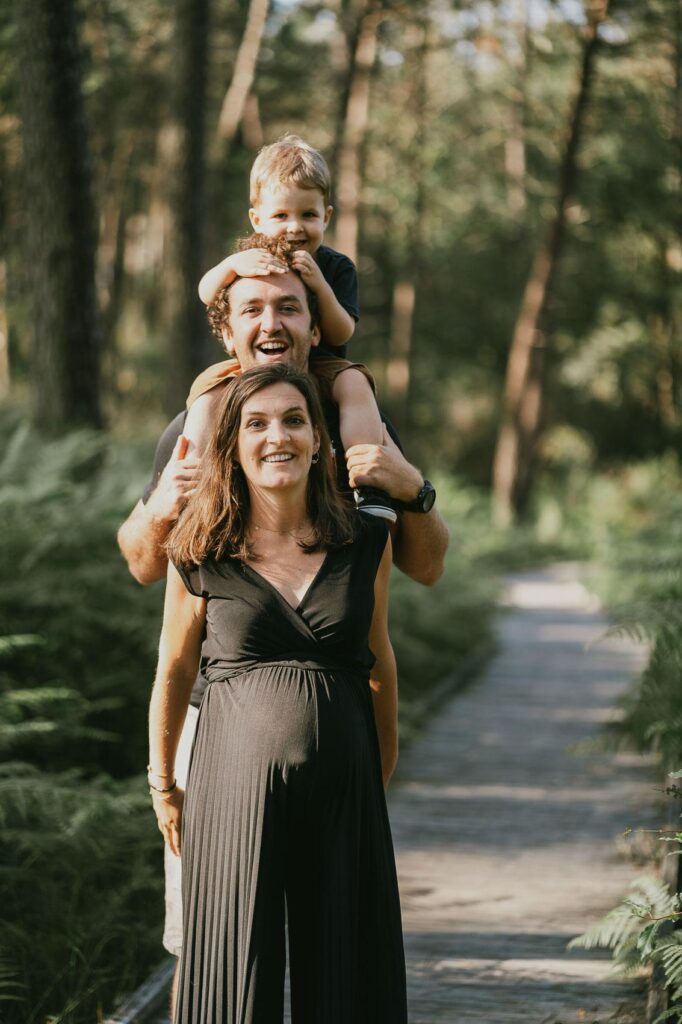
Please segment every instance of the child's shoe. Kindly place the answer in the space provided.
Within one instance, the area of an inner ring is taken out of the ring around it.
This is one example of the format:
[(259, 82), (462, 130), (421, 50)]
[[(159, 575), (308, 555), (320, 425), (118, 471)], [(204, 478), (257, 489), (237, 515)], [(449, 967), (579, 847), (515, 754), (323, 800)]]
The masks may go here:
[(354, 497), (357, 510), (363, 513), (388, 520), (396, 523), (397, 517), (390, 498), (386, 492), (378, 489), (363, 486), (354, 490)]

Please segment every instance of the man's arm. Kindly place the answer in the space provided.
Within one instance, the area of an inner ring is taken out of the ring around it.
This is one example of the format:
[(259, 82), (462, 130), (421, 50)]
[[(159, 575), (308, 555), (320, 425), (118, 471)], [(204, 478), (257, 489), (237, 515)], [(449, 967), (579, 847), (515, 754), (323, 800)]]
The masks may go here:
[[(433, 508), (429, 513), (400, 512), (393, 542), (393, 559), (398, 568), (415, 581), (430, 587), (436, 583), (444, 571), (444, 560), (449, 540), (449, 530), (439, 513)], [(392, 498), (402, 501), (412, 501), (423, 487), (424, 479), (418, 469), (410, 464), (389, 435), (384, 425), (384, 445), (357, 445), (348, 449), (346, 455), (350, 486), (354, 487), (362, 485), (376, 487), (386, 491)]]
[(139, 501), (118, 532), (119, 547), (128, 564), (130, 572), (139, 583), (148, 584), (165, 577), (167, 568), (167, 560), (163, 546), (184, 504), (193, 492), (199, 467), (197, 458), (184, 458), (188, 440), (181, 434), (176, 443), (171, 456), (147, 502)]

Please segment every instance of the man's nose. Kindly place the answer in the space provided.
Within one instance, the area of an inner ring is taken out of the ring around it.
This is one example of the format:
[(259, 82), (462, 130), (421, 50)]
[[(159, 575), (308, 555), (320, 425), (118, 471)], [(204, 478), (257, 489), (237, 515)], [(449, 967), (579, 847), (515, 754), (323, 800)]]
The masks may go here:
[(263, 310), (261, 316), (261, 330), (266, 333), (271, 333), (275, 332), (279, 329), (280, 323), (279, 313), (274, 307), (266, 306)]

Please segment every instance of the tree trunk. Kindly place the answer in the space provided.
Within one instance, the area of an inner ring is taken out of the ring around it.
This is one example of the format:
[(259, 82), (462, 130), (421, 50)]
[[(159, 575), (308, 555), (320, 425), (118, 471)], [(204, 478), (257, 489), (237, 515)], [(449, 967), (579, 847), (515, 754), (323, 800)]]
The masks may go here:
[(166, 161), (168, 188), (169, 227), (164, 256), (164, 291), (168, 313), (169, 356), (168, 411), (175, 412), (184, 404), (190, 384), (202, 367), (201, 340), (206, 331), (205, 312), (197, 293), (197, 285), (203, 270), (203, 229), (205, 170), (205, 123), (209, 0), (176, 0), (175, 52), (176, 56), (176, 90), (173, 100), (173, 116), (161, 139)]
[(217, 141), (225, 148), (229, 148), (236, 134), (245, 112), (247, 101), (254, 81), (256, 65), (269, 8), (269, 0), (250, 0), (248, 14), (243, 36), (236, 58), (230, 84), (223, 100), (217, 128)]
[(357, 261), (358, 241), (358, 215), (361, 186), (361, 151), (367, 133), (369, 114), (370, 77), (376, 54), (378, 27), (385, 13), (380, 3), (369, 0), (363, 4), (352, 51), (346, 102), (338, 154), (336, 185), (336, 213), (335, 246), (353, 261)]
[(515, 0), (513, 14), (513, 26), (509, 46), (511, 51), (510, 62), (512, 70), (513, 94), (508, 117), (508, 129), (505, 144), (505, 168), (507, 184), (507, 199), (510, 212), (516, 215), (522, 214), (526, 206), (526, 156), (525, 133), (526, 91), (528, 37), (528, 0)]
[(579, 81), (576, 98), (569, 123), (560, 171), (556, 209), (544, 243), (536, 254), (525, 288), (509, 351), (503, 402), (503, 415), (494, 458), (493, 475), (494, 518), (499, 526), (507, 525), (525, 509), (531, 489), (534, 452), (541, 417), (545, 353), (544, 322), (556, 268), (565, 240), (566, 212), (577, 178), (577, 155), (593, 78), (594, 62), (599, 43), (598, 28), (606, 14), (608, 0), (601, 0), (589, 6)]
[(396, 425), (407, 435), (410, 428), (410, 412), (412, 392), (412, 344), (415, 307), (421, 273), (421, 255), (425, 243), (423, 226), (426, 207), (424, 154), (427, 146), (426, 127), (428, 120), (428, 75), (431, 46), (430, 24), (427, 13), (420, 13), (412, 27), (415, 61), (412, 96), (408, 106), (408, 115), (414, 128), (410, 149), (414, 155), (412, 169), (415, 182), (414, 204), (406, 227), (400, 268), (394, 285), (387, 371), (387, 396)]
[(56, 429), (72, 423), (101, 427), (98, 333), (97, 329), (95, 275), (96, 227), (84, 105), (81, 87), (81, 64), (75, 8), (72, 0), (18, 0), (16, 7), (20, 108), (22, 124), (26, 225), (26, 254), (29, 317), (33, 333), (34, 421), (43, 428)]

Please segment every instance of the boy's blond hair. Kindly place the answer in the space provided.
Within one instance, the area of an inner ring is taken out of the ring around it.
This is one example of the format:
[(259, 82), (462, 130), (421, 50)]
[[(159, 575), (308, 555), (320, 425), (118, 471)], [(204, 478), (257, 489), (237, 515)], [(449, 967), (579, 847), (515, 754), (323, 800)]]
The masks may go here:
[(325, 206), (329, 204), (331, 192), (331, 177), (329, 168), (322, 154), (296, 135), (287, 133), (275, 142), (262, 148), (254, 161), (250, 176), (250, 202), (252, 207), (257, 206), (262, 189), (276, 185), (294, 185), (299, 188), (316, 190), (322, 193)]

